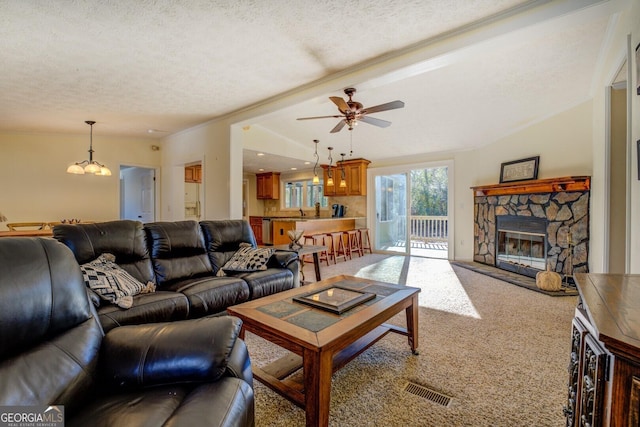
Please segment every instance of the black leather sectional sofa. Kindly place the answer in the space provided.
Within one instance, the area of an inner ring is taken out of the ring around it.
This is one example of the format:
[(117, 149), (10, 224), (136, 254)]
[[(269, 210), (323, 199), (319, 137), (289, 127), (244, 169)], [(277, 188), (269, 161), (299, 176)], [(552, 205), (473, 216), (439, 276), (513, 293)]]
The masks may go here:
[(228, 274), (222, 278), (216, 275), (220, 269), (244, 243), (256, 247), (256, 241), (248, 222), (243, 220), (227, 220), (160, 222), (143, 224), (136, 221), (120, 220), (100, 223), (54, 226), (53, 233), (55, 238), (70, 248), (79, 264), (85, 264), (105, 253), (113, 254), (117, 264), (142, 283), (152, 282), (156, 284), (156, 292), (134, 295), (132, 308), (125, 309), (101, 300), (96, 294), (92, 295), (103, 329), (107, 331), (117, 326), (190, 319), (224, 313), (227, 307), (295, 287), (299, 284), (299, 265), (296, 253), (278, 250), (269, 260), (266, 270)]
[[(88, 297), (81, 269), (68, 248), (51, 238), (6, 238), (0, 239), (0, 413), (12, 425), (52, 425), (64, 425), (68, 427), (215, 426), (254, 426), (254, 399), (251, 366), (246, 347), (239, 336), (242, 321), (232, 316), (205, 317), (181, 321), (117, 327), (104, 334), (92, 303)], [(129, 249), (120, 253), (121, 260), (137, 275), (152, 273), (141, 226), (135, 223), (115, 223), (58, 230), (58, 237), (67, 237), (79, 256), (89, 256), (91, 241), (97, 248), (123, 249), (127, 240)], [(156, 320), (162, 317), (189, 317), (190, 298), (204, 298), (216, 306), (211, 311), (221, 308), (223, 304), (215, 305), (214, 293), (162, 291), (162, 296), (152, 296), (144, 303), (146, 315), (138, 311), (130, 321)], [(164, 244), (169, 243), (175, 253), (190, 259), (199, 243), (186, 238), (196, 232), (185, 223), (167, 227), (161, 225), (154, 228), (155, 232), (170, 230), (166, 236), (172, 236), (184, 227), (191, 229), (176, 241), (157, 240), (156, 255), (163, 253)], [(239, 283), (224, 279), (221, 287), (225, 295)], [(167, 303), (172, 294), (177, 298), (179, 309), (169, 309)], [(251, 291), (246, 291), (243, 298), (251, 296)], [(92, 233), (97, 233), (95, 241), (91, 239)]]

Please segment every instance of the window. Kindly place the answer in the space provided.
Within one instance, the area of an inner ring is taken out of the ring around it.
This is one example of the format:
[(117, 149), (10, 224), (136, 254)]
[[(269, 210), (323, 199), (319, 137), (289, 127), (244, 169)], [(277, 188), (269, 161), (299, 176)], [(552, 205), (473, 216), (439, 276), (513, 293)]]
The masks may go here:
[(319, 202), (321, 208), (326, 208), (328, 205), (328, 198), (323, 196), (323, 184), (322, 180), (319, 184), (313, 184), (312, 180), (299, 180), (295, 181), (287, 181), (284, 185), (283, 209), (310, 209), (315, 207), (315, 203)]

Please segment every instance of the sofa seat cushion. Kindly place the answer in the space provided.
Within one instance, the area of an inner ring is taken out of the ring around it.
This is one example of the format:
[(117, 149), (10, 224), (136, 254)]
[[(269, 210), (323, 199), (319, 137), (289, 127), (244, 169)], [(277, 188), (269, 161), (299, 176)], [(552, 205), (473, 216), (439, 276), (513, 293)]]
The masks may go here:
[(254, 424), (254, 394), (249, 384), (237, 378), (225, 377), (216, 382), (199, 385), (178, 385), (157, 387), (100, 397), (91, 402), (76, 414), (67, 414), (66, 427), (83, 427), (87, 426), (100, 427), (125, 426), (132, 427), (173, 425), (171, 426), (246, 426)]
[(157, 292), (145, 294), (140, 294), (133, 297), (133, 304), (131, 308), (127, 309), (123, 309), (111, 304), (105, 304), (98, 308), (98, 312), (100, 320), (105, 332), (117, 326), (140, 324), (180, 320), (184, 320), (188, 318), (189, 310), (189, 302), (186, 296), (179, 293), (167, 291), (157, 291)]
[(293, 272), (287, 269), (277, 268), (271, 268), (261, 271), (237, 273), (232, 276), (239, 278), (245, 281), (248, 285), (250, 293), (249, 299), (253, 300), (259, 298), (294, 288), (295, 284), (294, 276)]
[(248, 285), (244, 280), (236, 277), (218, 277), (212, 276), (180, 281), (169, 285), (166, 289), (183, 294), (187, 297), (190, 306), (189, 315), (190, 318), (196, 318), (225, 311), (227, 307), (245, 302), (249, 300), (250, 292)]

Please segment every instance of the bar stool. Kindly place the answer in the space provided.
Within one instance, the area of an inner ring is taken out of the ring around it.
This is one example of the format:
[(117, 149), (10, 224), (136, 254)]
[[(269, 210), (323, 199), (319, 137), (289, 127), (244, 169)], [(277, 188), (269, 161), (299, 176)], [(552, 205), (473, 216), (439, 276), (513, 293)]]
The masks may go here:
[[(314, 245), (323, 246), (328, 246), (326, 242), (328, 239), (327, 235), (323, 234), (315, 234), (317, 235), (313, 235), (314, 241)], [(329, 259), (328, 250), (326, 250), (318, 253), (318, 257), (319, 263), (323, 261), (325, 261), (328, 267), (329, 265)]]
[(331, 232), (330, 235), (332, 240), (333, 256), (336, 263), (337, 264), (338, 259), (341, 258), (345, 261), (347, 260), (347, 252), (344, 244), (343, 237), (343, 232)]
[[(315, 236), (310, 234), (308, 235), (304, 235), (303, 238), (303, 246), (310, 245), (315, 245)], [(312, 255), (303, 255), (303, 261), (306, 263), (313, 263), (313, 259)]]
[(334, 264), (337, 264), (337, 261), (335, 257), (334, 245), (333, 242), (332, 233), (327, 233), (323, 236), (325, 237), (324, 241), (324, 245), (328, 247), (326, 252), (328, 261), (328, 266), (333, 259)]
[(363, 256), (363, 252), (360, 245), (359, 234), (358, 230), (350, 230), (346, 231), (347, 243), (349, 255), (351, 259), (354, 253), (358, 254), (359, 256)]
[(369, 229), (367, 228), (360, 228), (358, 229), (359, 233), (359, 238), (360, 246), (362, 250), (363, 254), (367, 251), (372, 254), (372, 250), (369, 233)]

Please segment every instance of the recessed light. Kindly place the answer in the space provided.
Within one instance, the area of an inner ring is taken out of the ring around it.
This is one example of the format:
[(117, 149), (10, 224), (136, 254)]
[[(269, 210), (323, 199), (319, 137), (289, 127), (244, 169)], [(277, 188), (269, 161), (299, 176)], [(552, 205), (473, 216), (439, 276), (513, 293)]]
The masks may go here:
[(256, 156), (264, 156), (265, 154), (260, 152), (256, 154), (258, 155)]
[(305, 165), (309, 165), (312, 163), (308, 161), (305, 161), (304, 163)]
[(297, 168), (295, 167), (291, 167), (291, 170), (297, 170)]
[(264, 171), (264, 168), (260, 168), (257, 170), (261, 171)]

